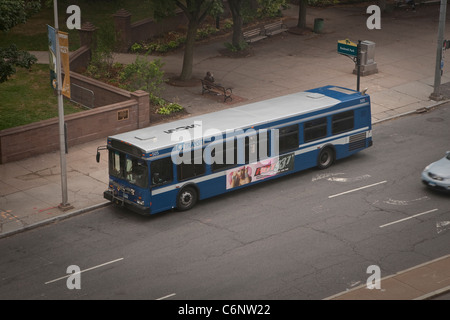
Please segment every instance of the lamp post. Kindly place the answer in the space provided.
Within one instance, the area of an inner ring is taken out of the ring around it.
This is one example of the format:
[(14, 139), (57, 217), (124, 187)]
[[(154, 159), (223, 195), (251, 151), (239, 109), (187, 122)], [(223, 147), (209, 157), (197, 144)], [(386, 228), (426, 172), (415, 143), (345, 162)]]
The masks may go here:
[(62, 202), (59, 206), (60, 209), (65, 210), (72, 208), (68, 202), (67, 182), (66, 165), (66, 150), (65, 141), (64, 118), (64, 111), (62, 91), (61, 59), (61, 55), (59, 41), (59, 33), (58, 35), (59, 28), (58, 17), (57, 0), (53, 0), (54, 8), (54, 19), (55, 23), (56, 43), (56, 65), (57, 85), (56, 89), (57, 91), (58, 107), (59, 129), (60, 155), (61, 177), (62, 198)]
[(442, 62), (443, 64), (442, 56), (444, 36), (445, 25), (446, 13), (447, 0), (441, 0), (440, 7), (440, 13), (438, 33), (437, 47), (436, 58), (435, 70), (434, 89), (433, 93), (430, 95), (430, 99), (438, 101), (443, 99), (443, 98), (440, 92), (441, 78)]

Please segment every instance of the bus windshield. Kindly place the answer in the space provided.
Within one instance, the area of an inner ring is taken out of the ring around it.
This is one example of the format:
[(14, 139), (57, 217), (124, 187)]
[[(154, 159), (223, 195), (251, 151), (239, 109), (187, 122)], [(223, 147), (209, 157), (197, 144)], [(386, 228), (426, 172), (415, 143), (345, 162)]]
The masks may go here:
[(123, 179), (139, 187), (146, 188), (148, 185), (148, 168), (146, 163), (144, 160), (138, 159), (120, 152), (111, 150), (110, 152), (109, 171), (110, 175), (118, 178)]

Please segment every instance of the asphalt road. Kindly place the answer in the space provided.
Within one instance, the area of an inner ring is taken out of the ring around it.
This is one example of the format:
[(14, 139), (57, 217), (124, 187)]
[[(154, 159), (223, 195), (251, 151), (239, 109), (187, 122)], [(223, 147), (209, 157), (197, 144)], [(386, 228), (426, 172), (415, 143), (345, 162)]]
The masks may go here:
[[(112, 206), (0, 240), (0, 299), (227, 299), (303, 299), (308, 300), (321, 299), (365, 283), (370, 275), (367, 271), (369, 266), (379, 266), (383, 277), (450, 253), (450, 196), (430, 191), (420, 183), (420, 174), (426, 165), (442, 157), (450, 147), (450, 105), (445, 105), (431, 112), (409, 116), (375, 125), (373, 129), (374, 146), (336, 164), (326, 170), (313, 169), (201, 202), (192, 210), (185, 212), (167, 212), (146, 218)], [(69, 277), (67, 267), (77, 265), (82, 272), (77, 280)], [(69, 281), (80, 284), (80, 289), (67, 289)]]

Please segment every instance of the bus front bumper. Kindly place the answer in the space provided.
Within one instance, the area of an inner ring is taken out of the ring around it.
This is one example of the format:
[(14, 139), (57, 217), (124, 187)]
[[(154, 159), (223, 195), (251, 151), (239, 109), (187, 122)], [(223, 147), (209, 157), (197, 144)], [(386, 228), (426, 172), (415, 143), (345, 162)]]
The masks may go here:
[(130, 201), (127, 199), (113, 195), (112, 191), (106, 190), (103, 195), (105, 199), (106, 199), (117, 205), (124, 207), (136, 213), (143, 215), (147, 215), (151, 214), (151, 208), (149, 207), (142, 206)]

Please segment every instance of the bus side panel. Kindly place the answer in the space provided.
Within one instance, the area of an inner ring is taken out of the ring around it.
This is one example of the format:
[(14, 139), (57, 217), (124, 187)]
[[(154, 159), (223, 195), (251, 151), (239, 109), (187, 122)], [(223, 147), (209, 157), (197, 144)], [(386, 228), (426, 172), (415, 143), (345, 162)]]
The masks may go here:
[(294, 167), (294, 171), (300, 171), (312, 168), (316, 166), (317, 164), (317, 159), (319, 151), (317, 150), (307, 152), (303, 152), (296, 156), (295, 159)]
[(156, 213), (174, 208), (175, 206), (176, 208), (176, 199), (178, 192), (179, 189), (170, 190), (164, 191), (165, 187), (161, 187), (162, 188), (156, 188), (152, 190), (152, 199), (151, 214)]
[(199, 198), (200, 200), (212, 197), (223, 193), (227, 191), (226, 188), (226, 177), (225, 172), (224, 174), (216, 178), (211, 179), (200, 183), (198, 185), (200, 191)]

